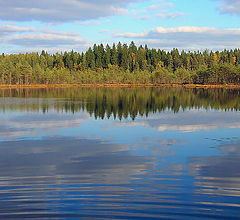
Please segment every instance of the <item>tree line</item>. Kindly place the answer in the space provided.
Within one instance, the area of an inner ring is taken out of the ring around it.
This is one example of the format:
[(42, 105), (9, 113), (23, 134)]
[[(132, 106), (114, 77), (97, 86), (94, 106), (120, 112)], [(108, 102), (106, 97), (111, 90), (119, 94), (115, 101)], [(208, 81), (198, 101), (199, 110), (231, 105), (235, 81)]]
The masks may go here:
[(39, 83), (43, 84), (58, 83), (174, 83), (185, 84), (189, 83), (202, 84), (240, 84), (240, 49), (217, 51), (181, 51), (174, 49), (170, 51), (166, 51), (159, 49), (151, 49), (146, 46), (136, 46), (133, 41), (129, 45), (120, 43), (116, 44), (103, 46), (103, 44), (97, 45), (96, 44), (85, 52), (79, 53), (74, 51), (62, 53), (50, 54), (45, 51), (38, 53), (15, 54), (7, 55), (4, 54), (0, 55), (0, 84), (30, 84)]

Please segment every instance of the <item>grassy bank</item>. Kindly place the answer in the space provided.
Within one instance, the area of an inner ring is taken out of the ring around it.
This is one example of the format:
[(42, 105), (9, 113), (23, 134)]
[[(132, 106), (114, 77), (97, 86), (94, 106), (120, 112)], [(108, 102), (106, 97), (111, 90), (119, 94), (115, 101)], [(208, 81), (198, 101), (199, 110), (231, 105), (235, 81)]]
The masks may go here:
[(83, 87), (87, 87), (91, 88), (91, 87), (95, 88), (100, 87), (110, 87), (119, 88), (123, 87), (127, 88), (136, 87), (175, 87), (194, 88), (225, 88), (236, 89), (240, 89), (240, 85), (228, 84), (222, 85), (212, 85), (192, 84), (159, 84), (147, 83), (143, 84), (139, 83), (130, 84), (128, 83), (124, 84), (118, 83), (120, 84), (112, 83), (113, 84), (107, 83), (100, 83), (102, 84), (96, 83), (92, 83), (94, 84), (33, 84), (23, 85), (25, 84), (18, 85), (0, 85), (0, 89), (32, 89), (51, 88), (72, 88)]

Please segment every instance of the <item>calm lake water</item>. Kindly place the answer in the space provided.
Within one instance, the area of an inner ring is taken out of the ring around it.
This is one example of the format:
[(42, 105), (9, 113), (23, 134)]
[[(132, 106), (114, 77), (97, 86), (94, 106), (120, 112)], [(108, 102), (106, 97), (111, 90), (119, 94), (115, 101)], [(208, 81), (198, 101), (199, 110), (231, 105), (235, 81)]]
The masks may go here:
[(240, 90), (211, 89), (155, 88), (114, 89), (100, 88), (75, 88), (75, 89), (23, 90), (0, 90), (0, 218), (75, 219), (161, 219), (239, 219), (240, 215)]

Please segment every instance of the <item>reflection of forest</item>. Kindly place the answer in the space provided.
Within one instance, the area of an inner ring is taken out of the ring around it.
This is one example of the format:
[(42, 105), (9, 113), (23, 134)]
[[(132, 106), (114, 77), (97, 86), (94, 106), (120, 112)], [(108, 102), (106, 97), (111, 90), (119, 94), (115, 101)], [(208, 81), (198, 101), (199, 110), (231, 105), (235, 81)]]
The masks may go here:
[[(221, 110), (240, 110), (240, 90), (220, 89), (197, 89), (175, 88), (69, 88), (65, 89), (41, 89), (9, 90), (4, 90), (0, 91), (0, 107), (1, 111), (9, 110), (40, 111), (45, 112), (52, 108), (56, 111), (73, 112), (86, 111), (97, 118), (112, 117), (122, 119), (130, 116), (133, 120), (137, 115), (148, 116), (149, 113), (160, 112), (167, 110), (171, 110), (176, 113), (180, 110), (198, 108)], [(7, 97), (22, 98), (41, 98), (39, 99), (15, 99), (12, 101)]]

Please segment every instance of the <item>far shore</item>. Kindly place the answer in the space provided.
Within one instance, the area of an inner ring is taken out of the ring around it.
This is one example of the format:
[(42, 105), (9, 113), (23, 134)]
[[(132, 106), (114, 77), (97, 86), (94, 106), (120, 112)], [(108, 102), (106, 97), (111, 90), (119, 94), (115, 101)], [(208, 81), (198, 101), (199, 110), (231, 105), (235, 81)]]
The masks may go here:
[(104, 84), (105, 83), (93, 83), (91, 84), (24, 84), (19, 85), (21, 84), (8, 85), (4, 84), (5, 85), (0, 85), (0, 90), (7, 89), (33, 89), (62, 88), (79, 88), (77, 87), (98, 88), (102, 87), (111, 88), (124, 88), (145, 87), (172, 87), (197, 88), (206, 88), (204, 89), (213, 88), (219, 88), (236, 89), (240, 89), (240, 85), (234, 84), (230, 84), (212, 85), (192, 84), (148, 84), (150, 83), (143, 84), (139, 83), (128, 84), (122, 83), (124, 84), (118, 83), (111, 83), (113, 84), (108, 83)]

